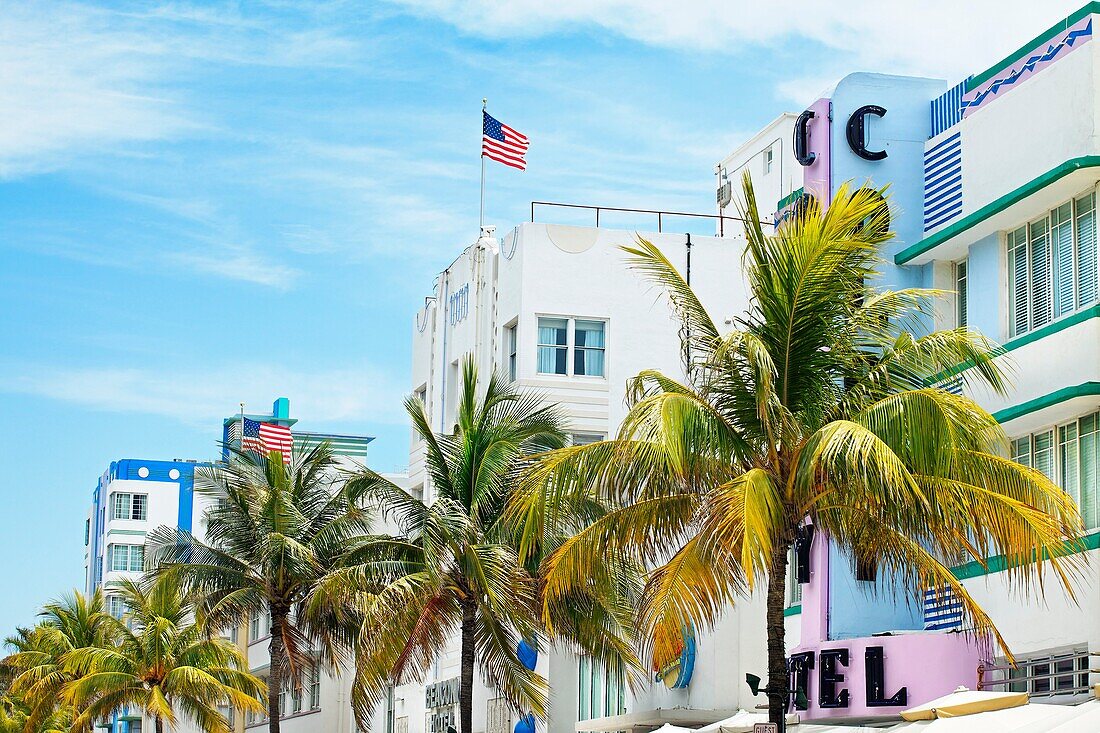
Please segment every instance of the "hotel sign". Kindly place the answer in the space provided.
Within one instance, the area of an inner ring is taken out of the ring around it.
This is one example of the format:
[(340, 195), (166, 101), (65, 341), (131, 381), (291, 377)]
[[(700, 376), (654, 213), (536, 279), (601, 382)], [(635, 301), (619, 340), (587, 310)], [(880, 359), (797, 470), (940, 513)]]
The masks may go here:
[(460, 681), (458, 677), (434, 683), (425, 688), (425, 706), (428, 710), (428, 733), (447, 733), (448, 728), (455, 728), (455, 709), (458, 704), (459, 698)]

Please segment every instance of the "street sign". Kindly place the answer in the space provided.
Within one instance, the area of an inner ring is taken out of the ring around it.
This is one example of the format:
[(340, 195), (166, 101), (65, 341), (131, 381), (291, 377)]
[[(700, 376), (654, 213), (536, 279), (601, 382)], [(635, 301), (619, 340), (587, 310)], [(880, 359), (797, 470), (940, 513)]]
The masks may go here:
[(765, 722), (761, 723), (755, 723), (753, 727), (753, 733), (779, 733), (779, 729), (778, 724), (771, 722)]

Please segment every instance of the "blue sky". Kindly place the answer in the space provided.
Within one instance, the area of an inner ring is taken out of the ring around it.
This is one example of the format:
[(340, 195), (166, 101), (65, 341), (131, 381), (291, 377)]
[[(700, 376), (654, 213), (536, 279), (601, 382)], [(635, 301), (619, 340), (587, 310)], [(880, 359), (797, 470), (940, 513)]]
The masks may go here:
[(369, 3), (116, 4), (0, 3), (0, 357), (0, 401), (3, 406), (0, 551), (10, 559), (1, 578), (0, 630), (29, 623), (41, 602), (82, 583), (83, 517), (98, 475), (118, 457), (203, 458), (213, 456), (221, 419), (243, 401), (257, 412), (284, 395), (304, 429), (375, 434), (372, 467), (388, 471), (407, 463), (407, 433), (399, 404), (407, 388), (412, 316), (440, 270), (476, 237), (481, 97), (489, 97), (489, 111), (533, 140), (525, 173), (489, 164), (486, 219), (506, 230), (525, 218), (532, 198), (706, 212), (713, 210), (713, 163), (781, 111), (798, 111), (819, 91), (850, 70), (880, 70), (957, 79), (996, 60), (1076, 7), (1074, 2), (849, 2), (835, 4), (633, 0), (535, 2), (412, 0)]

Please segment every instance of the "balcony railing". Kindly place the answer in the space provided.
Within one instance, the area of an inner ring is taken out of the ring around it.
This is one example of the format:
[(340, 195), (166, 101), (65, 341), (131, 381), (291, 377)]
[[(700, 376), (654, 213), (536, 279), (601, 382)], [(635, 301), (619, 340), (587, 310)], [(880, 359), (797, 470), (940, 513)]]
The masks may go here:
[(981, 665), (978, 669), (978, 690), (1026, 692), (1032, 697), (1078, 696), (1088, 694), (1091, 689), (1090, 675), (1100, 675), (1100, 669), (1092, 668), (1093, 657), (1100, 656), (1100, 652), (1090, 652), (1086, 649), (1080, 648), (1072, 650), (1032, 656), (1017, 660), (1017, 667), (1004, 663)]
[(530, 220), (533, 224), (536, 220), (536, 207), (550, 207), (589, 211), (594, 212), (596, 228), (600, 226), (601, 213), (611, 212), (652, 215), (656, 216), (658, 234), (662, 232), (666, 217), (681, 217), (712, 220), (717, 222), (719, 236), (724, 236), (725, 221), (744, 222), (743, 218), (733, 216), (697, 213), (631, 208), (586, 205), (544, 201), (531, 201)]

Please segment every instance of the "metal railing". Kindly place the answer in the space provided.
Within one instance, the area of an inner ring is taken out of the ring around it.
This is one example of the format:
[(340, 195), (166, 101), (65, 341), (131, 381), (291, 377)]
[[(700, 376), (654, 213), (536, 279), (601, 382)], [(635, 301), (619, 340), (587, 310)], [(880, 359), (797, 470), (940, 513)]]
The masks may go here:
[(586, 205), (544, 201), (532, 201), (530, 209), (530, 222), (535, 223), (535, 212), (537, 206), (588, 210), (595, 212), (595, 226), (599, 228), (601, 212), (617, 212), (656, 215), (657, 219), (657, 233), (663, 232), (664, 217), (684, 217), (716, 220), (718, 224), (719, 236), (724, 236), (724, 224), (725, 220), (744, 222), (744, 218), (724, 215), (671, 211), (618, 207)]
[[(1006, 663), (998, 664), (983, 664), (978, 667), (978, 690), (1012, 691), (1014, 687), (1034, 697), (1045, 697), (1088, 694), (1091, 690), (1090, 675), (1100, 674), (1100, 669), (1091, 668), (1091, 657), (1100, 656), (1100, 653), (1080, 649), (1021, 659), (1015, 667)], [(1058, 664), (1069, 662), (1068, 668)]]

